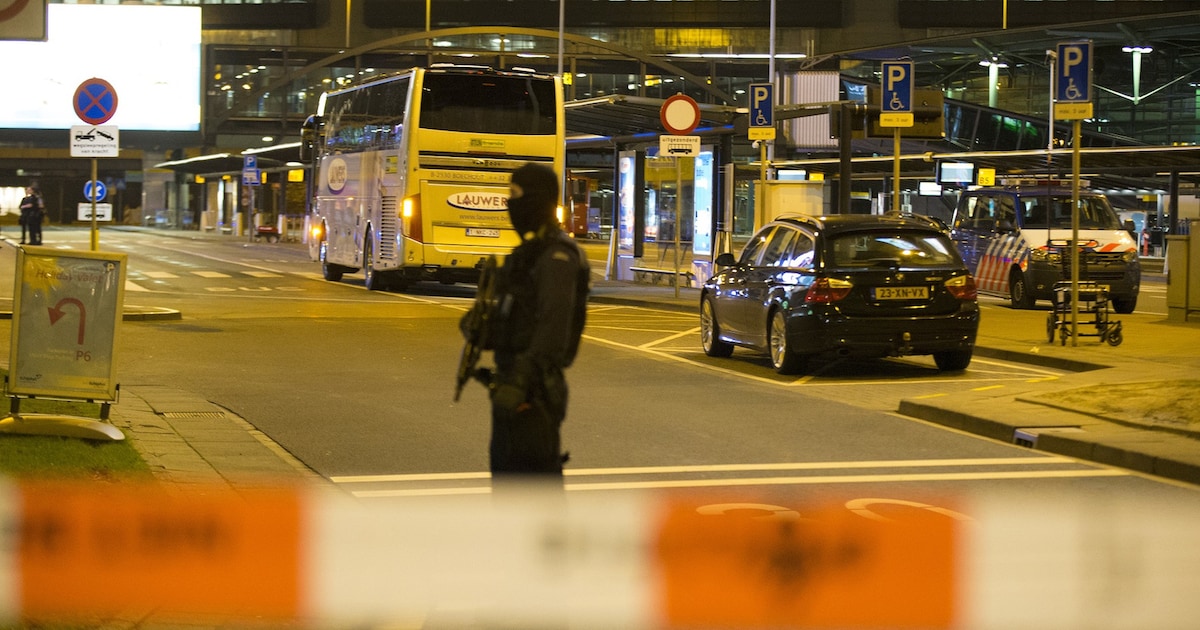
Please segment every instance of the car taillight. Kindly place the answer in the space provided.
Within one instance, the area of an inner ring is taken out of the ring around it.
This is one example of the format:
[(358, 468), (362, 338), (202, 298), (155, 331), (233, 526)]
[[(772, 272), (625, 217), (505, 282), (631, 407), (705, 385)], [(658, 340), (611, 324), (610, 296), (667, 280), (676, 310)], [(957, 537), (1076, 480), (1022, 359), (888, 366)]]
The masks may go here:
[(944, 285), (949, 293), (959, 300), (977, 300), (977, 286), (972, 277), (968, 274), (951, 278), (945, 281)]
[(853, 285), (850, 281), (833, 278), (817, 278), (810, 287), (805, 297), (805, 303), (830, 303), (839, 301), (848, 295)]
[(419, 199), (416, 195), (411, 197), (407, 197), (403, 200), (400, 215), (404, 236), (413, 240), (422, 241), (423, 234)]

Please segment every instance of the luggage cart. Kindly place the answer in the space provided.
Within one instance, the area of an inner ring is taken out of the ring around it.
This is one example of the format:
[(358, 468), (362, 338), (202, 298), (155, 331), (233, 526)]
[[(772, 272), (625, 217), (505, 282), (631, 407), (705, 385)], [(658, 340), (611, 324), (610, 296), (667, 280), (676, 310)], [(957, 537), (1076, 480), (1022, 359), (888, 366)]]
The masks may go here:
[[(1088, 251), (1082, 248), (1079, 253), (1080, 271), (1077, 293), (1078, 304), (1077, 335), (1096, 337), (1114, 347), (1123, 343), (1122, 321), (1110, 321), (1111, 309), (1107, 286), (1086, 279)], [(1056, 282), (1053, 288), (1053, 307), (1047, 318), (1047, 340), (1052, 343), (1057, 335), (1062, 345), (1066, 345), (1067, 340), (1072, 334), (1071, 316), (1072, 308), (1071, 255), (1069, 240), (1051, 240), (1050, 247), (1056, 250), (1062, 262), (1063, 280)], [(1086, 333), (1082, 331), (1085, 326), (1091, 326), (1095, 332)]]

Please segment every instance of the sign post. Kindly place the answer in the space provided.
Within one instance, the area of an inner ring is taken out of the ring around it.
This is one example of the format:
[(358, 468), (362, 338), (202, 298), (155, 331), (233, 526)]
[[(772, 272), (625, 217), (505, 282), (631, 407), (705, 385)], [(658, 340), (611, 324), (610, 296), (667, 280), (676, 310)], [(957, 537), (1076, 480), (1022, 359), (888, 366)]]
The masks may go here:
[[(91, 182), (94, 187), (98, 182), (98, 169), (97, 156), (116, 157), (119, 152), (117, 130), (116, 126), (100, 127), (115, 114), (118, 101), (117, 93), (109, 82), (98, 78), (91, 78), (82, 82), (75, 91), (72, 102), (76, 114), (82, 121), (93, 127), (90, 131), (85, 127), (71, 127), (71, 157), (91, 156)], [(92, 205), (91, 238), (91, 251), (99, 251), (99, 237), (96, 207), (96, 200), (93, 196), (91, 200)], [(98, 138), (102, 139), (95, 150), (80, 142), (92, 142)]]
[(1056, 51), (1054, 91), (1055, 95), (1054, 112), (1055, 118), (1073, 121), (1072, 193), (1071, 284), (1071, 336), (1072, 346), (1077, 346), (1078, 333), (1079, 269), (1079, 208), (1081, 120), (1093, 116), (1092, 89), (1092, 41), (1075, 41), (1058, 43)]
[(673, 280), (675, 297), (679, 298), (680, 256), (680, 236), (682, 205), (682, 167), (679, 160), (684, 157), (695, 158), (699, 151), (700, 137), (690, 135), (700, 123), (700, 109), (695, 100), (684, 94), (680, 93), (667, 98), (660, 110), (660, 120), (666, 131), (674, 135), (660, 136), (660, 156), (665, 155), (675, 158), (676, 178), (674, 233), (674, 257)]
[(248, 236), (248, 240), (253, 241), (255, 233), (254, 218), (256, 203), (256, 192), (257, 188), (261, 183), (261, 171), (257, 165), (257, 157), (251, 154), (249, 155), (244, 155), (243, 161), (242, 180), (243, 185), (248, 186), (249, 191), (246, 213), (246, 223)]
[(882, 62), (882, 89), (880, 127), (893, 127), (893, 142), (894, 154), (892, 194), (892, 211), (900, 212), (900, 190), (901, 180), (900, 176), (901, 128), (912, 127), (914, 123), (913, 104), (913, 62)]

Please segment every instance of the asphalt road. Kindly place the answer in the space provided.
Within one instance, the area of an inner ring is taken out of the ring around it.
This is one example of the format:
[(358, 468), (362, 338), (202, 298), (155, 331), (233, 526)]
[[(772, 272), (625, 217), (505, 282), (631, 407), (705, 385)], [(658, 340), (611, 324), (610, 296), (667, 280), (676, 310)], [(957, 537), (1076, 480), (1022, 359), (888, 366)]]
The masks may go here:
[[(338, 283), (325, 282), (300, 245), (194, 240), (151, 234), (105, 231), (101, 248), (126, 252), (130, 256), (126, 303), (175, 308), (184, 314), (180, 321), (126, 322), (119, 337), (118, 372), (123, 387), (164, 384), (194, 392), (238, 414), (323, 477), (361, 499), (386, 501), (427, 494), (476, 494), (486, 487), (488, 411), (484, 389), (472, 383), (457, 404), (452, 401), (453, 376), (461, 343), (456, 322), (471, 300), (471, 287), (420, 286), (409, 293), (367, 292), (356, 275)], [(1055, 378), (1055, 370), (980, 358), (963, 374), (939, 374), (927, 358), (831, 363), (800, 380), (775, 376), (763, 357), (738, 352), (731, 360), (709, 360), (699, 349), (694, 316), (629, 306), (594, 304), (578, 362), (569, 372), (573, 395), (563, 443), (571, 453), (567, 488), (602, 491), (672, 488), (720, 489), (744, 498), (786, 489), (791, 500), (814, 494), (852, 500), (875, 498), (936, 504), (945, 496), (1015, 490), (1101, 496), (1112, 491), (1195, 498), (1193, 491), (1119, 470), (1052, 456), (923, 423), (894, 413), (901, 397), (954, 393), (1021, 379)], [(46, 237), (50, 246), (87, 249), (87, 231), (54, 231)]]

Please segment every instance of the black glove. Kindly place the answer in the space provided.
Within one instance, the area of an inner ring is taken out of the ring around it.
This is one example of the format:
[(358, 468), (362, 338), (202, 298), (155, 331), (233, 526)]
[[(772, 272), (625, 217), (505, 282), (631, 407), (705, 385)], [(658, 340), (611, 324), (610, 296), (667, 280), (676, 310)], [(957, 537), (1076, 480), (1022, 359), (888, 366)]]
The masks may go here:
[(493, 383), (491, 390), (491, 401), (498, 408), (512, 413), (516, 413), (522, 411), (528, 407), (527, 398), (527, 393), (525, 389), (511, 382), (500, 382), (498, 383)]
[(536, 375), (536, 367), (531, 361), (518, 359), (510, 369), (499, 371), (495, 374), (490, 388), (491, 400), (496, 407), (514, 413), (523, 411), (529, 407), (528, 401), (530, 389)]
[(460, 320), (459, 328), (465, 340), (471, 340), (474, 335), (474, 331), (477, 330), (479, 324), (478, 321), (480, 314), (477, 308), (473, 307), (464, 314)]

